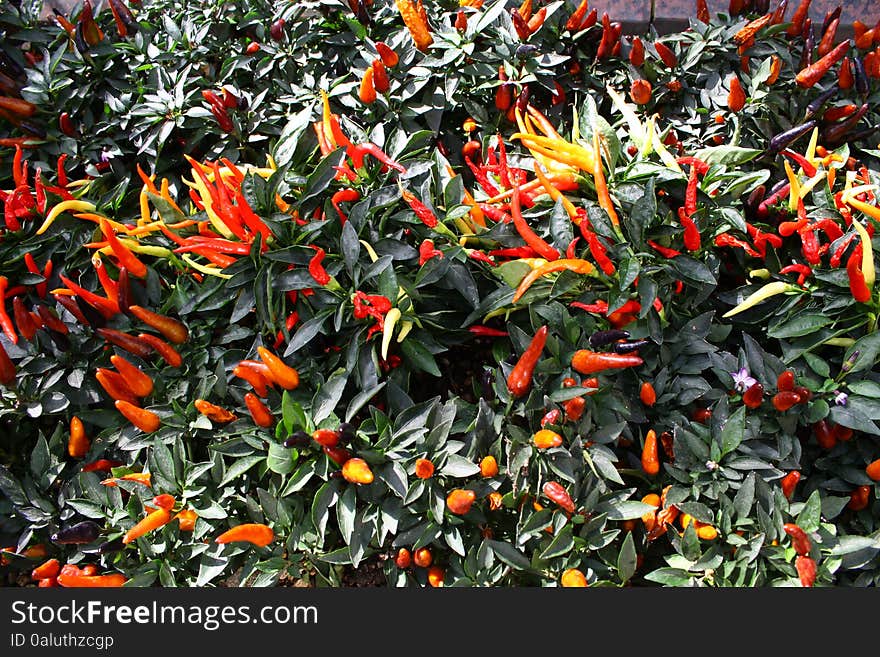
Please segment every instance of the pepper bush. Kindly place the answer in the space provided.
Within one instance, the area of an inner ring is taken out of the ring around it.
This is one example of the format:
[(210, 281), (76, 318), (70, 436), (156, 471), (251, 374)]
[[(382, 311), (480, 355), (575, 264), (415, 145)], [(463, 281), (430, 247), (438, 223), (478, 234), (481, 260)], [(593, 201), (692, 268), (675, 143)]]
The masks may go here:
[(68, 565), (61, 575), (33, 574), (44, 585), (208, 586), (347, 585), (361, 571), (386, 586), (872, 586), (879, 582), (880, 387), (873, 232), (878, 221), (880, 35), (862, 28), (837, 57), (833, 18), (813, 38), (782, 8), (744, 2), (712, 17), (700, 8), (682, 33), (622, 35), (615, 20), (569, 2), (393, 2), (203, 3), (144, 0), (130, 8), (116, 0), (109, 7), (77, 6), (65, 22), (39, 23), (27, 3), (0, 16), (6, 96), (0, 174), (5, 221), (0, 250), (4, 298), (0, 361), (0, 529), (4, 570), (20, 582), (49, 558)]

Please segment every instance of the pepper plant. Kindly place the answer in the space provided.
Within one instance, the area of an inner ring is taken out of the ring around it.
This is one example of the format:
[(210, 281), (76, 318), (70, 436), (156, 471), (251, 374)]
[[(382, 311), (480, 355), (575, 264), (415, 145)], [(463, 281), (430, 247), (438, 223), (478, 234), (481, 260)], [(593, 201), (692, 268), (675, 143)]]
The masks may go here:
[(109, 11), (77, 6), (66, 22), (36, 26), (25, 10), (4, 15), (4, 63), (26, 121), (13, 114), (3, 162), (4, 233), (0, 245), (0, 415), (4, 436), (0, 477), (4, 569), (41, 586), (274, 586), (300, 579), (317, 586), (342, 586), (372, 568), (374, 584), (393, 586), (864, 586), (878, 584), (878, 352), (874, 246), (880, 149), (876, 145), (877, 33), (838, 40), (832, 18), (816, 35), (780, 7), (709, 15), (700, 7), (686, 32), (623, 35), (618, 23), (580, 3), (426, 2), (210, 4), (146, 1), (129, 12), (116, 0)]

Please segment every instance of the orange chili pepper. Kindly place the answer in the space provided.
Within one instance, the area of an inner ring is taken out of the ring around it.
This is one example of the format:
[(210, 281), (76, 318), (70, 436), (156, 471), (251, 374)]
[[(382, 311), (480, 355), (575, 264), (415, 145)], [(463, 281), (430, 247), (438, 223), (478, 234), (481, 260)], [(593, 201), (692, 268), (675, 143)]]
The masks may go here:
[(172, 342), (179, 344), (186, 342), (188, 335), (188, 331), (185, 325), (181, 322), (172, 318), (151, 311), (138, 305), (129, 305), (129, 311), (144, 323), (160, 332), (164, 337)]
[(274, 426), (275, 421), (270, 411), (266, 406), (255, 394), (249, 392), (244, 395), (244, 401), (256, 425), (262, 427), (266, 428)]
[(221, 544), (225, 544), (233, 542), (247, 542), (260, 547), (265, 547), (271, 543), (275, 538), (273, 529), (265, 524), (257, 523), (246, 523), (234, 527), (228, 530), (216, 538), (215, 542)]
[(70, 423), (70, 429), (68, 443), (68, 454), (73, 458), (82, 458), (88, 453), (91, 444), (89, 439), (85, 432), (84, 426), (82, 421), (78, 416), (73, 416)]
[(147, 514), (148, 515), (132, 527), (124, 536), (122, 540), (124, 544), (128, 544), (152, 531), (159, 528), (168, 523), (173, 519), (169, 510), (164, 508), (159, 508)]
[(153, 382), (152, 378), (120, 355), (115, 354), (111, 356), (111, 362), (116, 368), (124, 380), (129, 389), (138, 397), (142, 398), (147, 396), (153, 391)]
[(224, 424), (234, 421), (237, 417), (234, 413), (224, 408), (202, 399), (196, 399), (194, 405), (197, 411), (214, 422)]
[(161, 424), (161, 420), (159, 416), (153, 412), (139, 407), (125, 400), (116, 400), (115, 405), (118, 411), (136, 427), (146, 433), (150, 433), (158, 429)]
[(292, 390), (298, 387), (299, 383), (299, 376), (297, 370), (287, 365), (281, 358), (276, 355), (271, 353), (267, 348), (260, 346), (257, 350), (261, 360), (265, 363), (268, 368), (272, 380), (286, 390)]
[(660, 467), (657, 438), (655, 431), (652, 429), (647, 432), (642, 452), (641, 461), (642, 467), (645, 472), (650, 475), (654, 475), (658, 474)]
[(512, 300), (515, 304), (520, 299), (531, 286), (535, 282), (547, 274), (567, 270), (580, 274), (589, 275), (595, 271), (595, 267), (588, 261), (581, 259), (559, 259), (539, 266), (529, 272), (520, 282), (516, 290)]

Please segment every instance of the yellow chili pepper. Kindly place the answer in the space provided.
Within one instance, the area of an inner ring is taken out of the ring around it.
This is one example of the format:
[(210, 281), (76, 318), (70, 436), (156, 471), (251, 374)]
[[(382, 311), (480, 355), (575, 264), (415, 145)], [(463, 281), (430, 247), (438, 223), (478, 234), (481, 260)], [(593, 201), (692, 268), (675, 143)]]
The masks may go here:
[[(853, 218), (852, 224), (860, 236), (862, 245), (862, 258), (861, 269), (864, 279), (865, 284), (869, 290), (872, 288), (876, 278), (872, 243), (871, 238), (866, 229), (862, 226), (860, 222)], [(880, 211), (880, 209), (874, 209)]]
[(773, 296), (784, 293), (793, 292), (803, 292), (798, 286), (779, 281), (774, 281), (763, 286), (749, 296), (742, 302), (721, 317), (728, 318), (746, 310)]
[(182, 254), (182, 258), (185, 262), (198, 271), (204, 274), (226, 279), (232, 278), (231, 275), (222, 273), (215, 267), (211, 267), (203, 265), (195, 261), (187, 254)]
[(789, 211), (797, 211), (797, 202), (800, 196), (800, 184), (797, 176), (790, 165), (787, 159), (784, 162), (784, 168), (789, 181), (790, 188), (789, 201)]
[(533, 283), (547, 274), (567, 270), (580, 274), (589, 275), (595, 271), (593, 264), (588, 261), (581, 259), (561, 259), (550, 262), (547, 262), (535, 268), (523, 277), (516, 290), (512, 300), (515, 304), (525, 293), (530, 288)]
[(393, 307), (386, 313), (384, 321), (383, 336), (381, 346), (381, 359), (386, 360), (393, 333), (394, 326), (400, 319), (402, 314), (399, 308)]
[(545, 190), (554, 202), (560, 201), (569, 216), (576, 225), (579, 224), (581, 219), (576, 209), (569, 199), (566, 198), (563, 193), (556, 188), (543, 172), (539, 163), (536, 161), (534, 169), (535, 173)]
[(40, 235), (45, 233), (58, 217), (65, 212), (73, 211), (80, 212), (92, 212), (96, 210), (96, 206), (90, 202), (77, 200), (65, 200), (57, 204), (51, 209), (42, 225), (38, 229), (35, 234)]

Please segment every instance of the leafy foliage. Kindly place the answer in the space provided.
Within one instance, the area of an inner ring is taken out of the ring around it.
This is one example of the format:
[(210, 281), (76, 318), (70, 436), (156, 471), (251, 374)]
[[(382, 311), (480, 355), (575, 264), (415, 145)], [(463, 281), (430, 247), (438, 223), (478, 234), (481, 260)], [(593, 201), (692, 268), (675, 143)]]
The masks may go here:
[[(879, 155), (859, 126), (877, 126), (878, 87), (839, 89), (827, 106), (870, 105), (844, 141), (826, 120), (810, 153), (809, 131), (788, 147), (822, 178), (803, 194), (802, 229), (786, 192), (761, 205), (790, 178), (769, 140), (799, 124), (823, 88), (795, 84), (804, 41), (771, 24), (741, 53), (732, 37), (753, 17), (720, 15), (673, 35), (643, 34), (645, 63), (632, 63), (632, 36), (621, 38), (619, 52), (601, 56), (603, 22), (579, 31), (565, 27), (574, 5), (556, 0), (526, 41), (516, 31), (509, 2), (425, 3), (434, 44), (419, 51), (394, 2), (202, 3), (146, 0), (133, 10), (138, 28), (122, 38), (108, 9), (96, 16), (105, 37), (83, 49), (63, 28), (9, 7), (1, 18), (4, 57), (45, 134), (28, 143), (30, 181), (40, 166), (49, 200), (22, 213), (19, 230), (7, 222), (0, 249), (1, 272), (26, 308), (51, 307), (66, 328), (38, 327), (31, 339), (0, 337), (17, 373), (0, 391), (0, 529), (13, 547), (3, 557), (16, 572), (34, 567), (25, 550), (38, 544), (65, 561), (122, 572), (132, 586), (274, 585), (298, 578), (336, 587), (366, 562), (380, 563), (388, 586), (429, 585), (427, 566), (399, 567), (398, 552), (428, 549), (447, 586), (556, 586), (568, 569), (579, 569), (591, 586), (796, 586), (795, 550), (783, 526), (794, 522), (810, 535), (820, 585), (869, 586), (878, 584), (878, 487), (865, 468), (880, 457), (877, 294), (856, 302), (847, 261), (873, 262), (873, 246), (853, 225), (875, 227)], [(150, 350), (140, 356), (106, 339), (106, 327), (131, 335), (158, 330), (124, 309), (106, 314), (60, 276), (98, 295), (128, 294), (128, 302), (180, 320), (188, 330), (178, 368)], [(121, 416), (94, 374), (116, 353), (148, 373), (154, 388), (140, 401), (162, 421), (155, 431), (142, 431)], [(496, 91), (509, 88), (530, 121), (546, 121), (572, 149), (598, 157), (610, 194), (606, 199), (595, 171), (542, 151), (517, 112), (496, 106)], [(243, 361), (259, 361), (265, 347), (298, 372), (297, 386), (269, 385), (261, 396), (273, 419), (261, 427), (245, 397), (259, 388), (235, 371)], [(198, 517), (190, 529), (176, 519), (125, 546), (112, 544), (142, 518), (161, 493)], [(490, 212), (516, 213), (515, 204), (490, 198), (533, 179), (537, 162), (570, 180), (557, 191), (533, 186), (521, 204), (530, 235)], [(379, 56), (377, 41), (397, 52), (388, 90), (367, 106), (357, 96), (363, 73)], [(526, 394), (514, 397), (506, 382), (512, 369), (542, 325), (550, 332)], [(610, 353), (637, 342), (639, 365), (578, 372), (572, 357), (582, 349)], [(269, 525), (275, 538), (268, 546), (213, 542), (220, 533), (245, 522)], [(542, 263), (523, 241), (592, 265), (526, 280)], [(373, 474), (368, 484), (346, 478), (340, 455), (317, 442), (327, 429)], [(117, 233), (148, 266), (145, 277), (120, 278), (120, 254), (104, 242)], [(101, 526), (99, 539), (64, 545), (50, 537), (86, 518)], [(20, 158), (4, 149), (5, 209), (22, 182)], [(84, 459), (69, 456), (68, 441), (72, 416), (84, 421), (90, 442)], [(730, 74), (740, 77), (750, 101), (737, 113), (727, 107)], [(57, 213), (68, 194), (119, 224), (106, 229), (80, 208)], [(646, 473), (644, 448), (651, 430), (660, 439), (659, 474)], [(771, 281), (789, 285), (736, 314), (730, 310)], [(634, 78), (651, 82), (652, 98), (637, 107), (625, 100)], [(473, 492), (474, 502), (461, 514), (446, 499), (457, 488)], [(204, 399), (233, 413), (231, 420), (211, 419), (195, 402)], [(565, 488), (575, 512), (546, 495), (548, 481)], [(224, 131), (210, 97), (235, 101), (224, 109), (232, 127)], [(850, 204), (843, 185), (858, 187), (869, 214)], [(657, 42), (671, 46), (677, 62), (669, 67), (657, 53)], [(789, 496), (779, 484), (793, 470), (802, 476)], [(551, 448), (536, 443), (541, 428), (559, 435)], [(627, 331), (622, 343), (594, 337), (611, 329)], [(690, 206), (698, 245), (678, 210)], [(232, 213), (248, 224), (223, 237)], [(68, 185), (56, 169), (59, 155), (67, 155)], [(72, 116), (76, 133), (66, 134), (57, 117)], [(756, 404), (744, 402), (755, 383), (764, 391)], [(782, 66), (777, 80), (768, 85), (773, 55)], [(112, 284), (93, 265), (100, 250)], [(639, 395), (645, 381), (656, 393), (649, 405)], [(149, 472), (150, 486), (120, 477)], [(780, 411), (784, 391), (798, 401)], [(490, 455), (498, 472), (480, 469)], [(850, 495), (868, 490), (864, 506)], [(82, 466), (111, 460), (97, 472)], [(426, 478), (419, 459), (435, 466)]]

